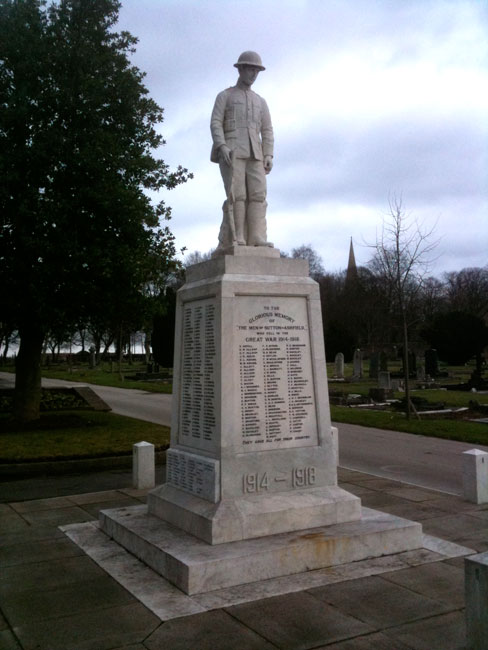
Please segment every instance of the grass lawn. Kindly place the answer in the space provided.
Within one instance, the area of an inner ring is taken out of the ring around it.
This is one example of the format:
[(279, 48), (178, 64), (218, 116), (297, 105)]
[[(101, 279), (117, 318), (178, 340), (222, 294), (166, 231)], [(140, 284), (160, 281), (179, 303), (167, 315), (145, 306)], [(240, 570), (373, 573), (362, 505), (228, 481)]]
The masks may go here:
[[(66, 363), (42, 367), (42, 376), (51, 379), (56, 379), (121, 388), (139, 389), (149, 392), (172, 393), (172, 382), (135, 380), (127, 378), (139, 372), (146, 372), (146, 365), (138, 363), (131, 364), (123, 363), (120, 374), (117, 363), (104, 362), (92, 370), (85, 363), (70, 367)], [(0, 370), (6, 372), (14, 372), (13, 364), (8, 366), (0, 366)]]
[(488, 445), (488, 424), (479, 423), (460, 420), (441, 419), (431, 420), (417, 420), (413, 415), (411, 420), (407, 421), (403, 413), (398, 413), (360, 409), (331, 405), (331, 416), (333, 421), (339, 423), (346, 423), (372, 427), (440, 438), (456, 440), (473, 444)]
[(87, 411), (46, 412), (37, 423), (21, 428), (14, 427), (7, 414), (0, 414), (0, 463), (25, 462), (31, 461), (76, 459), (127, 454), (131, 453), (133, 444), (144, 440), (154, 444), (157, 451), (169, 445), (169, 428), (164, 426), (105, 412)]
[[(416, 434), (468, 442), (472, 444), (479, 444), (488, 445), (488, 424), (479, 423), (462, 420), (440, 418), (435, 420), (425, 419), (417, 420), (413, 413), (411, 421), (407, 421), (403, 413), (352, 408), (341, 406), (331, 405), (331, 414), (334, 422), (355, 424), (364, 426), (401, 431)], [(475, 401), (482, 405), (488, 405), (488, 394), (473, 393), (466, 391), (450, 391), (437, 388), (418, 389), (416, 380), (411, 380), (411, 396), (422, 398), (433, 404), (443, 403), (446, 408), (468, 407), (471, 401)], [(365, 378), (361, 381), (351, 382), (329, 382), (329, 391), (336, 393), (369, 395), (369, 389), (377, 385), (376, 381)], [(475, 366), (441, 368), (449, 373), (449, 377), (440, 379), (438, 383), (447, 384), (454, 384), (466, 382)], [(332, 378), (334, 371), (334, 364), (328, 364), (328, 376)], [(405, 396), (403, 392), (396, 392), (393, 397), (400, 400)], [(346, 377), (352, 375), (352, 365), (349, 370), (346, 365), (345, 373)], [(392, 368), (393, 372), (399, 368)]]
[[(6, 415), (0, 415), (0, 462), (17, 462), (29, 460), (82, 458), (130, 453), (135, 442), (146, 440), (160, 449), (169, 444), (169, 428), (113, 414), (90, 411), (63, 411), (43, 413), (40, 424), (24, 431), (13, 431)], [(408, 422), (402, 413), (358, 409), (332, 405), (331, 412), (333, 421), (394, 430), (479, 444), (488, 445), (488, 424), (457, 420), (443, 419), (418, 421), (414, 416)], [(144, 364), (123, 364), (121, 376), (116, 365), (106, 362), (93, 369), (84, 364), (70, 369), (65, 363), (42, 371), (42, 375), (46, 377), (124, 388), (136, 388), (146, 391), (171, 393), (171, 383), (129, 380), (124, 377), (147, 370)], [(412, 396), (419, 396), (433, 403), (444, 403), (446, 407), (465, 407), (473, 400), (483, 405), (488, 405), (488, 394), (433, 389), (415, 390), (416, 382), (412, 380)], [(329, 382), (329, 390), (334, 392), (355, 393), (368, 396), (370, 388), (377, 385), (376, 381), (364, 379), (357, 382)], [(473, 368), (466, 366), (459, 368), (443, 368), (449, 372), (449, 378), (443, 379), (440, 383), (459, 383), (467, 380)], [(335, 364), (328, 364), (328, 375), (332, 378)], [(346, 377), (352, 375), (352, 368), (346, 365)], [(397, 392), (394, 397), (401, 399), (405, 394)], [(14, 370), (3, 366), (0, 370)]]

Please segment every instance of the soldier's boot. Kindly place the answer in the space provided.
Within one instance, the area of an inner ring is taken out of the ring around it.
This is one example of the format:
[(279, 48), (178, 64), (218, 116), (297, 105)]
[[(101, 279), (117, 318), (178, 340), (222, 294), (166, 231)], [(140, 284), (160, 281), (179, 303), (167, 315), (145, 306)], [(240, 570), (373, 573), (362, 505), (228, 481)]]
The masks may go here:
[(234, 202), (234, 221), (237, 244), (240, 245), (246, 245), (246, 242), (244, 230), (246, 211), (246, 205), (245, 201), (239, 200)]
[(267, 241), (266, 222), (265, 214), (267, 205), (266, 201), (260, 202), (252, 201), (248, 203), (247, 212), (248, 234), (248, 246), (262, 246), (273, 247), (273, 244)]

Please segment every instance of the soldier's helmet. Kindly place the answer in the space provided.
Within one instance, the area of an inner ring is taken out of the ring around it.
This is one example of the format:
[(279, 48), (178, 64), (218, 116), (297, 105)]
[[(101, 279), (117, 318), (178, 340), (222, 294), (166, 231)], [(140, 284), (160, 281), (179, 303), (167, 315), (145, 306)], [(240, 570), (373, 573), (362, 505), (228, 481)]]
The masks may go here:
[(238, 60), (234, 65), (237, 69), (239, 66), (246, 65), (253, 66), (257, 68), (262, 71), (266, 69), (262, 64), (261, 56), (257, 53), (252, 51), (245, 51), (239, 56)]

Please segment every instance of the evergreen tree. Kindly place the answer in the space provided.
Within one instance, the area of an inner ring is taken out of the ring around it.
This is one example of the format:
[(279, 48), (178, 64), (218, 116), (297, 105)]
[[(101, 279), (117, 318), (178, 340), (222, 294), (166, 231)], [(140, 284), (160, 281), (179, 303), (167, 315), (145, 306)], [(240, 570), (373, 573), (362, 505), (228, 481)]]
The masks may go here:
[[(161, 228), (159, 220), (170, 217), (170, 210), (163, 202), (154, 206), (143, 190), (171, 189), (188, 178), (187, 170), (180, 167), (174, 172), (152, 154), (164, 141), (155, 128), (163, 120), (163, 111), (148, 95), (141, 72), (128, 60), (137, 42), (128, 32), (115, 33), (120, 3), (115, 0), (63, 0), (47, 5), (44, 0), (0, 0), (0, 250), (1, 322), (15, 323), (21, 340), (17, 362), (14, 414), (19, 421), (39, 418), (40, 360), (43, 340), (48, 329), (69, 326), (102, 314), (109, 320), (144, 310), (144, 287), (166, 273), (175, 254), (173, 238), (167, 226)], [(156, 256), (159, 261), (156, 270), (148, 264)]]

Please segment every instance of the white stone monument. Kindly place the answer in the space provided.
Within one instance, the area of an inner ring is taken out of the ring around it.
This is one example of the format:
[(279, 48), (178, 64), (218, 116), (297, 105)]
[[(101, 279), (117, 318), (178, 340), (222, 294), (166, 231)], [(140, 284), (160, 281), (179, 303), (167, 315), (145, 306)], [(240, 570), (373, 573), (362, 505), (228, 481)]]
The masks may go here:
[[(214, 259), (187, 268), (186, 281), (177, 296), (171, 446), (167, 454), (167, 482), (149, 493), (147, 505), (101, 512), (101, 529), (186, 593), (202, 592), (422, 547), (421, 525), (382, 513), (361, 509), (360, 499), (337, 486), (338, 437), (330, 419), (319, 287), (309, 276), (306, 260), (281, 258), (278, 250), (266, 244), (264, 214), (257, 224), (253, 210), (247, 214), (247, 229), (255, 234), (246, 242), (241, 238), (240, 208), (231, 216), (233, 237)], [(253, 80), (262, 64), (258, 54), (246, 52), (239, 59), (241, 81), (246, 78), (246, 64), (254, 69)], [(240, 106), (219, 106), (219, 114), (236, 117), (239, 129), (249, 128)], [(251, 109), (257, 101), (251, 92), (250, 87), (237, 89)], [(235, 196), (226, 183), (227, 201), (242, 202), (242, 197)], [(221, 167), (226, 164), (227, 144), (221, 144)], [(260, 164), (270, 169), (270, 156), (264, 152)]]
[(105, 532), (186, 593), (198, 593), (422, 547), (421, 524), (361, 508), (360, 499), (337, 486), (337, 431), (331, 426), (318, 284), (308, 277), (307, 261), (281, 258), (276, 248), (235, 246), (234, 255), (223, 255), (187, 269), (187, 283), (178, 291), (176, 324), (171, 447), (167, 454), (167, 482), (149, 493), (146, 505), (101, 512), (101, 525)]

